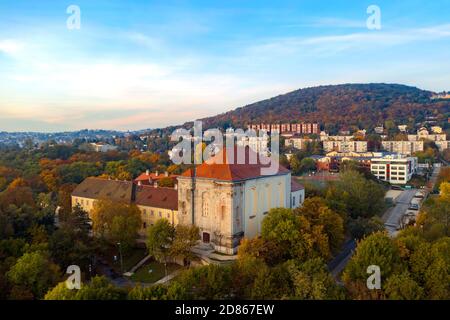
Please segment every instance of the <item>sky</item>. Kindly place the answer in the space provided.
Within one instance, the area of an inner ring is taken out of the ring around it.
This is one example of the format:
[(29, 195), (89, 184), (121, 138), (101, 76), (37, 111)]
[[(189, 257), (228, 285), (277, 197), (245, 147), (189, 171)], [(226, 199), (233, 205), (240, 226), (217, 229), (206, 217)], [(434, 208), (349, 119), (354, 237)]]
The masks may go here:
[[(41, 131), (45, 132), (87, 129), (135, 130), (181, 124), (196, 119), (225, 112), (241, 106), (300, 88), (329, 84), (381, 82), (406, 84), (437, 92), (450, 89), (450, 0), (427, 1), (421, 0), (394, 1), (312, 0), (308, 1), (222, 0), (189, 1), (95, 0), (19, 0), (9, 1), (1, 0), (0, 5), (0, 131)], [(366, 9), (375, 4), (380, 10), (380, 29), (367, 28), (367, 20), (374, 15)], [(67, 20), (73, 23), (73, 12), (66, 12), (72, 4), (80, 9), (80, 29), (67, 28)]]

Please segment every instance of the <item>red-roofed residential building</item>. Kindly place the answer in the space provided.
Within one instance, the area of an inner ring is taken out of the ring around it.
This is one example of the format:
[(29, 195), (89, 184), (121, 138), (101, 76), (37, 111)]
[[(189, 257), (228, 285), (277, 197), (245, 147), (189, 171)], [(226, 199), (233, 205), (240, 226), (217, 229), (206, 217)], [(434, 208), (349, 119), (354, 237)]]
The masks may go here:
[(164, 172), (164, 174), (162, 174), (157, 171), (153, 173), (148, 170), (144, 173), (143, 173), (137, 177), (134, 181), (136, 183), (140, 185), (154, 185), (155, 181), (157, 183), (160, 179), (165, 178), (171, 178), (176, 184), (177, 180), (177, 175), (169, 174), (168, 172)]
[[(261, 222), (270, 209), (279, 207), (290, 208), (300, 206), (304, 199), (304, 190), (300, 184), (291, 181), (291, 175), (290, 171), (281, 166), (272, 175), (263, 175), (261, 169), (268, 166), (263, 165), (264, 161), (251, 161), (255, 155), (252, 149), (235, 147), (234, 149), (223, 149), (214, 157), (193, 169), (188, 170), (178, 177), (178, 220), (180, 224), (194, 224), (200, 228), (201, 238), (204, 243), (210, 243), (215, 250), (227, 254), (233, 254), (237, 252), (237, 247), (243, 237), (252, 238), (258, 236), (261, 231)], [(239, 164), (237, 160), (239, 151), (246, 156), (243, 164)]]

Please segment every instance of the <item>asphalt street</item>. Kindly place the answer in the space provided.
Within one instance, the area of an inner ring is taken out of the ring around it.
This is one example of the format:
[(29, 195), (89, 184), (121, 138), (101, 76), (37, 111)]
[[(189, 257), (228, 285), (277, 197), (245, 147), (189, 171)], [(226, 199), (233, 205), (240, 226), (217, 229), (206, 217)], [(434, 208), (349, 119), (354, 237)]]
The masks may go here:
[(405, 190), (400, 194), (396, 200), (395, 206), (391, 208), (387, 211), (383, 217), (383, 221), (385, 222), (385, 227), (389, 234), (395, 234), (400, 224), (401, 219), (408, 209), (410, 203), (418, 189), (413, 189), (409, 190)]

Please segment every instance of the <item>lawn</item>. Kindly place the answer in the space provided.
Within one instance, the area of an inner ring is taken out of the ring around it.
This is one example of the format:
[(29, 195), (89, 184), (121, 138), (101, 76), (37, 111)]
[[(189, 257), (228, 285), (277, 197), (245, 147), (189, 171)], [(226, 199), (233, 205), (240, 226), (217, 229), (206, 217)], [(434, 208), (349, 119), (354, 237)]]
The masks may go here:
[[(164, 264), (154, 261), (150, 261), (152, 262), (147, 263), (137, 270), (131, 277), (132, 281), (148, 283), (153, 283), (161, 279), (165, 276)], [(168, 264), (168, 274), (183, 267), (179, 265), (175, 264)], [(149, 272), (150, 269), (153, 272)]]
[[(126, 252), (123, 252), (123, 264), (124, 272), (128, 271), (140, 261), (148, 254), (147, 250), (144, 248), (135, 247), (130, 249)], [(118, 247), (110, 246), (102, 253), (102, 257), (106, 260), (108, 265), (114, 269), (117, 273), (121, 272), (120, 256)], [(115, 256), (117, 257), (117, 262), (112, 258)]]

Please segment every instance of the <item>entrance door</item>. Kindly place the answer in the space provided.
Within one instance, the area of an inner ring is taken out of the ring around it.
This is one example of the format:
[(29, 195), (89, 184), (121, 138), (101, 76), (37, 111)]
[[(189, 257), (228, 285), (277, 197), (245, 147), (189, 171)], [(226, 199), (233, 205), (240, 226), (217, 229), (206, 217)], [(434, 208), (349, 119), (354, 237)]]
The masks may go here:
[(206, 243), (210, 243), (210, 234), (206, 232), (203, 232), (203, 242)]

